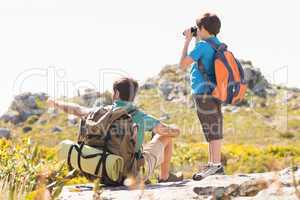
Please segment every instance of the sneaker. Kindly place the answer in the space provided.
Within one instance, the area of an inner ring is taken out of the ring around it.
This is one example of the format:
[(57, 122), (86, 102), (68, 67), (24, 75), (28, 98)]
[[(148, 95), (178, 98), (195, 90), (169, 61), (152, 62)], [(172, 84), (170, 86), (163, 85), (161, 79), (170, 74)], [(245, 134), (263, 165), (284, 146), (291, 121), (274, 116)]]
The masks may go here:
[(193, 180), (199, 181), (207, 177), (207, 176), (216, 175), (223, 175), (225, 174), (224, 169), (225, 168), (221, 165), (216, 165), (218, 166), (212, 165), (208, 165), (205, 170), (202, 171), (194, 174), (193, 176)]
[(183, 174), (180, 172), (175, 174), (171, 173), (170, 172), (168, 179), (164, 180), (158, 178), (158, 183), (171, 182), (175, 182), (184, 180), (183, 179)]
[(199, 173), (201, 171), (205, 171), (213, 164), (210, 163), (205, 164), (203, 166), (203, 164), (199, 166), (198, 171), (199, 169)]

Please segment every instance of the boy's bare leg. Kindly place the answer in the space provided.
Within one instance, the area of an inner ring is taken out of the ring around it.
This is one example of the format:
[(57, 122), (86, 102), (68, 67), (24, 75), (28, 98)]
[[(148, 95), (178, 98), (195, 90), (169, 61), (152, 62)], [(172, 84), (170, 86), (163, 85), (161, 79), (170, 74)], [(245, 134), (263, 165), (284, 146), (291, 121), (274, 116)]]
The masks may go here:
[(221, 162), (221, 148), (222, 140), (220, 139), (218, 140), (213, 140), (209, 142), (210, 154), (212, 157), (210, 158), (210, 162), (217, 164), (220, 164)]
[(161, 136), (157, 134), (153, 137), (152, 141), (153, 140), (160, 140), (160, 142), (162, 142), (165, 148), (164, 149), (164, 160), (162, 164), (161, 163), (160, 175), (160, 179), (165, 180), (169, 178), (170, 167), (170, 163), (172, 155), (172, 138), (167, 136)]
[(165, 147), (164, 154), (164, 160), (162, 164), (161, 163), (160, 179), (164, 180), (168, 179), (170, 170), (170, 163), (172, 155), (173, 149), (172, 140), (170, 137), (165, 140), (167, 140), (166, 143), (167, 143)]
[(213, 153), (212, 155), (213, 150), (212, 149), (212, 145), (210, 141), (208, 146), (209, 152), (208, 163), (212, 163)]

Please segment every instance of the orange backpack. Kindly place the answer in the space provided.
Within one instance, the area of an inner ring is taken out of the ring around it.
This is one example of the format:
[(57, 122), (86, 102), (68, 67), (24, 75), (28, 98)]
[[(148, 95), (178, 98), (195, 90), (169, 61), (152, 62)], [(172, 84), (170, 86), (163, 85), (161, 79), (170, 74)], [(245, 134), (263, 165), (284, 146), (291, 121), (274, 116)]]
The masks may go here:
[(216, 85), (211, 83), (200, 59), (198, 61), (198, 66), (200, 71), (208, 83), (208, 85), (211, 89), (211, 95), (221, 102), (225, 104), (230, 104), (234, 105), (244, 99), (247, 87), (244, 77), (244, 71), (240, 63), (234, 56), (231, 52), (227, 50), (227, 46), (223, 43), (219, 45), (215, 44), (216, 43), (209, 39), (205, 40), (215, 51), (214, 65), (216, 81)]

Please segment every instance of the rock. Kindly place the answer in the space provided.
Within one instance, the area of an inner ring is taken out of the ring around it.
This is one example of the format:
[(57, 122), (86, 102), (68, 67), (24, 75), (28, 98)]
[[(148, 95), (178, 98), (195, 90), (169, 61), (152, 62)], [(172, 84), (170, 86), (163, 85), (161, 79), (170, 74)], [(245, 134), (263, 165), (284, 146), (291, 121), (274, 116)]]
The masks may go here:
[[(234, 199), (240, 199), (263, 200), (268, 199), (277, 200), (284, 199), (297, 200), (298, 198), (295, 193), (295, 190), (293, 182), (293, 173), (296, 180), (299, 180), (300, 176), (300, 169), (296, 168), (292, 169), (291, 168), (276, 172), (272, 172), (252, 174), (234, 175), (217, 175), (208, 177), (200, 181), (185, 180), (178, 182), (162, 183), (138, 186), (134, 189), (130, 189), (124, 186), (120, 187), (104, 187), (101, 194), (101, 198), (106, 199), (113, 199), (117, 200), (126, 199), (151, 199), (174, 200), (215, 199), (225, 200)], [(93, 191), (72, 192), (76, 186), (65, 186), (60, 195), (59, 199), (63, 200), (68, 199), (80, 200), (87, 199), (93, 199)], [(93, 184), (86, 184), (89, 186), (93, 187)], [(278, 192), (278, 189), (283, 192)]]
[(63, 130), (61, 127), (57, 126), (56, 126), (52, 128), (51, 131), (51, 132), (55, 133), (60, 132), (64, 131)]
[(175, 83), (167, 80), (164, 80), (159, 83), (159, 88), (161, 92), (164, 99), (167, 100), (171, 100), (173, 99), (169, 99), (169, 96), (174, 88), (175, 88)]
[(161, 121), (169, 120), (170, 119), (170, 115), (168, 113), (164, 113), (164, 115), (163, 113), (159, 119)]
[(8, 139), (11, 138), (11, 133), (9, 129), (7, 128), (0, 128), (0, 138), (4, 138)]
[(267, 89), (272, 87), (271, 86), (271, 85), (262, 74), (259, 69), (255, 68), (254, 67), (250, 65), (246, 66), (242, 66), (244, 67), (245, 76), (245, 80), (247, 84), (249, 89), (253, 91), (255, 95), (262, 97), (266, 97), (267, 95)]
[(285, 101), (291, 101), (292, 99), (296, 99), (298, 97), (295, 93), (291, 92), (288, 92), (286, 97)]
[(174, 90), (175, 94), (180, 94), (184, 95), (184, 96), (188, 94), (188, 90), (186, 86), (185, 88), (185, 85), (179, 83), (175, 85), (175, 89)]
[(32, 129), (33, 128), (29, 126), (25, 126), (25, 128), (24, 126), (22, 130), (24, 134), (25, 133), (26, 133), (31, 131)]
[(271, 88), (266, 89), (266, 91), (267, 95), (273, 97), (277, 95), (277, 92), (276, 91), (273, 87)]
[(105, 92), (101, 94), (100, 95), (95, 101), (93, 105), (93, 107), (98, 107), (102, 106), (111, 105), (113, 103), (112, 100), (112, 94), (109, 92)]
[(40, 115), (44, 113), (44, 109), (42, 108), (41, 107), (41, 101), (44, 102), (47, 100), (47, 95), (44, 93), (33, 93), (27, 92), (18, 95), (14, 97), (14, 99), (11, 104), (7, 112), (2, 115), (1, 118), (5, 121), (9, 121), (15, 124), (26, 121), (28, 117), (32, 116), (33, 115)]
[(47, 123), (47, 120), (45, 119), (40, 119), (42, 120), (38, 120), (37, 123), (41, 125), (43, 125)]
[(81, 105), (87, 107), (98, 107), (104, 105), (111, 105), (112, 103), (112, 95), (110, 92), (106, 91), (102, 93), (99, 92), (93, 89), (85, 89), (83, 93), (81, 94), (79, 94), (79, 100)]
[(181, 83), (175, 83), (171, 81), (165, 80), (163, 80), (159, 85), (159, 90), (160, 90), (162, 95), (165, 100), (170, 101), (174, 100), (179, 101), (182, 103), (186, 103), (186, 96), (189, 94), (188, 91), (187, 87)]
[(10, 110), (8, 111), (4, 114), (1, 116), (1, 120), (3, 120), (5, 122), (11, 122), (15, 124), (17, 124), (21, 122), (22, 121), (20, 115), (17, 111)]
[(264, 101), (265, 102), (260, 102), (260, 107), (263, 108), (267, 107), (267, 103)]
[(54, 117), (58, 116), (59, 112), (58, 109), (52, 108), (48, 108), (47, 113), (48, 113), (50, 118), (54, 118)]
[(37, 92), (39, 93), (35, 93), (34, 95), (37, 99), (38, 98), (40, 99), (38, 100), (45, 101), (48, 99), (48, 95), (47, 94), (42, 92)]
[(300, 103), (293, 105), (294, 106), (290, 109), (295, 110), (296, 110), (300, 109)]
[(27, 120), (28, 124), (32, 125), (33, 124), (39, 120), (39, 117), (35, 116), (30, 116)]
[(265, 180), (252, 180), (245, 182), (239, 186), (239, 196), (254, 196), (260, 191), (267, 188), (268, 186), (268, 182)]
[(225, 106), (222, 106), (221, 110), (222, 108), (222, 112), (228, 112), (235, 113), (239, 111), (239, 107), (238, 106), (234, 106), (229, 105)]
[(290, 91), (294, 93), (300, 93), (300, 88), (294, 87), (289, 87), (285, 89), (289, 91)]
[(149, 80), (147, 81), (140, 86), (140, 89), (145, 90), (147, 90), (152, 89), (157, 87), (157, 84), (154, 82)]
[(93, 89), (85, 89), (83, 93), (84, 94), (80, 94), (81, 104), (84, 106), (88, 107), (92, 107), (95, 103), (96, 100), (101, 96), (100, 92), (97, 91)]
[(184, 74), (183, 78), (184, 76), (184, 82), (185, 80), (188, 84), (190, 80), (190, 75), (191, 74), (188, 73)]
[(77, 117), (73, 115), (68, 115), (68, 123), (71, 125), (76, 125), (78, 122), (78, 117)]

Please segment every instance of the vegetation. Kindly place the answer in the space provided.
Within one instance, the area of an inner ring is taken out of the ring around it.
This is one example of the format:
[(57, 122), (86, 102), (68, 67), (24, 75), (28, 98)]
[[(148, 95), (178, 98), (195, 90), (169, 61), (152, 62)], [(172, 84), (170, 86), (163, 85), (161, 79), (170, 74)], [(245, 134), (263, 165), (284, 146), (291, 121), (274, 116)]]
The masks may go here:
[[(62, 179), (68, 174), (66, 164), (57, 162), (56, 153), (56, 146), (61, 140), (66, 139), (76, 140), (78, 125), (74, 126), (68, 123), (67, 115), (61, 112), (56, 115), (46, 112), (42, 115), (31, 117), (26, 121), (17, 126), (8, 123), (0, 122), (1, 127), (9, 127), (12, 131), (13, 135), (11, 140), (0, 139), (0, 199), (35, 199), (41, 197), (49, 196), (56, 197), (64, 184), (86, 183), (88, 180), (81, 176), (68, 180)], [(224, 110), (224, 133), (225, 137), (222, 158), (227, 174), (261, 172), (281, 169), (291, 165), (291, 163), (300, 164), (300, 114), (299, 110), (291, 109), (294, 101), (285, 105), (277, 102), (274, 98), (264, 99), (248, 95), (258, 106), (252, 108), (246, 107), (241, 107), (236, 111), (230, 111), (230, 106)], [(165, 117), (164, 122), (178, 125), (182, 130), (181, 136), (175, 140), (174, 149), (174, 156), (172, 160), (172, 170), (182, 170), (187, 178), (191, 178), (191, 172), (196, 171), (199, 164), (207, 162), (207, 146), (204, 142), (200, 125), (193, 109), (188, 105), (163, 100), (156, 89), (140, 91), (137, 103), (143, 110), (157, 117)], [(282, 131), (279, 126), (277, 116), (286, 109), (288, 117), (287, 124), (288, 128)], [(62, 132), (52, 133), (52, 129), (56, 124), (62, 128)], [(32, 130), (26, 134), (21, 130), (26, 126), (31, 126)], [(38, 101), (39, 106), (45, 108), (44, 102)], [(52, 183), (56, 183), (54, 187), (46, 187)], [(279, 96), (284, 91), (278, 90)]]

